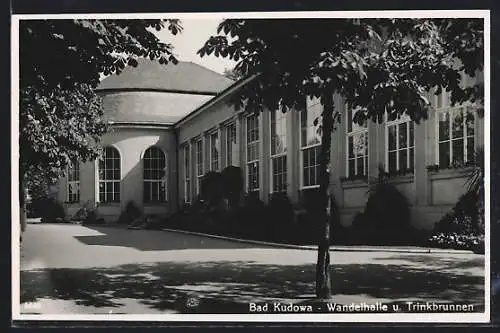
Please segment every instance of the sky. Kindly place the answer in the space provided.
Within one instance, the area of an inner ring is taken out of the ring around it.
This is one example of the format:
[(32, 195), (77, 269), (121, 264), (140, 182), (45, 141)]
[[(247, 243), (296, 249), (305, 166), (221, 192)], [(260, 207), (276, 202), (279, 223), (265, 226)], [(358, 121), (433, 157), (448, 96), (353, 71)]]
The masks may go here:
[(170, 43), (174, 46), (174, 52), (179, 60), (184, 61), (190, 61), (201, 65), (222, 74), (225, 68), (233, 68), (236, 63), (226, 58), (218, 58), (213, 55), (201, 57), (196, 53), (204, 44), (209, 37), (217, 34), (217, 27), (221, 20), (216, 18), (199, 18), (197, 19), (182, 19), (181, 23), (183, 30), (181, 33), (174, 36), (166, 28), (156, 34), (163, 42)]

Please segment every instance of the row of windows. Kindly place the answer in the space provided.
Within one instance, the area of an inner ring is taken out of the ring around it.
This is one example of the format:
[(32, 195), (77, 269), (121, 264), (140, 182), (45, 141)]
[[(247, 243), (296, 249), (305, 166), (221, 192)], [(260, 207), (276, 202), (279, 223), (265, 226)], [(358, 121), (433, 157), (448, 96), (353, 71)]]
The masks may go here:
[[(159, 147), (150, 147), (145, 151), (143, 161), (143, 199), (145, 203), (162, 202), (166, 202), (166, 160), (164, 152)], [(119, 151), (113, 147), (105, 147), (102, 155), (98, 161), (98, 194), (99, 202), (106, 203), (113, 203), (120, 202), (121, 194), (121, 159)], [(74, 163), (68, 168), (67, 185), (67, 198), (68, 202), (80, 202), (80, 180), (79, 163)]]
[[(463, 106), (452, 108), (448, 106), (438, 109), (437, 134), (437, 148), (438, 164), (443, 167), (459, 162), (463, 163), (472, 159), (474, 151), (474, 113), (472, 108)], [(300, 113), (300, 144), (301, 184), (303, 188), (319, 186), (319, 162), (321, 135), (318, 129), (321, 122), (322, 105), (317, 101), (307, 100), (307, 112)], [(385, 163), (387, 172), (410, 171), (414, 170), (415, 148), (414, 124), (406, 115), (396, 119), (386, 119), (386, 159)], [(270, 176), (271, 188), (273, 192), (287, 191), (287, 128), (286, 115), (280, 111), (270, 112)], [(368, 153), (369, 149), (368, 126), (356, 124), (353, 120), (353, 112), (349, 110), (346, 114), (346, 153), (345, 160), (347, 177), (366, 177), (368, 173)], [(259, 171), (260, 165), (260, 150), (259, 115), (251, 115), (245, 118), (246, 168), (246, 187), (248, 191), (258, 191), (260, 187)], [(236, 128), (234, 123), (226, 127), (225, 145), (226, 149), (226, 165), (234, 165), (233, 157), (236, 146)], [(198, 185), (203, 175), (203, 149), (202, 140), (195, 142)], [(218, 136), (209, 135), (211, 170), (218, 169), (218, 144), (214, 143)], [(191, 198), (189, 172), (185, 172), (185, 181), (186, 197)], [(189, 170), (189, 146), (185, 146), (185, 153), (185, 170)], [(198, 194), (199, 184), (196, 189)]]

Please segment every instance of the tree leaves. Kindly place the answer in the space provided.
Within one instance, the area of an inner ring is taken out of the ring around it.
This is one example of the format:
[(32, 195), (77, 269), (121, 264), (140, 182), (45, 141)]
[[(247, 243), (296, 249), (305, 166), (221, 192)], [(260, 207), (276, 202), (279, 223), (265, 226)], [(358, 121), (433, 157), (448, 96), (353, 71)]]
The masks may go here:
[[(256, 73), (262, 73), (258, 81), (241, 89), (239, 99), (248, 100), (247, 107), (250, 113), (257, 104), (273, 109), (282, 104), (289, 108), (302, 108), (304, 96), (319, 97), (326, 93), (340, 93), (350, 106), (361, 111), (358, 120), (370, 119), (381, 122), (386, 110), (398, 114), (408, 114), (416, 121), (424, 120), (429, 109), (429, 102), (425, 95), (431, 90), (444, 88), (452, 92), (454, 102), (480, 98), (480, 88), (461, 87), (460, 68), (454, 68), (453, 61), (458, 54), (465, 62), (462, 68), (468, 67), (467, 73), (474, 73), (483, 66), (471, 58), (481, 53), (476, 48), (482, 48), (482, 26), (476, 20), (390, 19), (365, 19), (356, 21), (347, 19), (307, 20), (254, 20), (225, 20), (217, 28), (218, 35), (211, 37), (199, 51), (199, 55), (212, 54), (222, 57), (229, 57), (237, 61), (235, 68), (243, 77)], [(318, 31), (333, 32), (322, 38), (318, 38)], [(460, 50), (459, 46), (466, 47), (466, 51)], [(456, 39), (453, 35), (462, 36)], [(229, 40), (228, 35), (235, 37)]]
[(100, 81), (100, 75), (119, 74), (127, 65), (138, 66), (137, 57), (147, 57), (158, 60), (164, 64), (171, 62), (176, 64), (177, 60), (172, 52), (172, 45), (160, 42), (148, 28), (160, 30), (166, 26), (173, 35), (182, 32), (181, 20), (101, 20), (83, 19), (81, 20), (24, 20), (20, 22), (19, 32), (20, 52), (19, 56), (20, 68), (20, 160), (22, 173), (44, 172), (49, 177), (57, 178), (59, 172), (64, 169), (68, 161), (75, 160), (87, 161), (97, 157), (99, 139), (109, 128), (104, 120), (99, 98), (94, 91)]

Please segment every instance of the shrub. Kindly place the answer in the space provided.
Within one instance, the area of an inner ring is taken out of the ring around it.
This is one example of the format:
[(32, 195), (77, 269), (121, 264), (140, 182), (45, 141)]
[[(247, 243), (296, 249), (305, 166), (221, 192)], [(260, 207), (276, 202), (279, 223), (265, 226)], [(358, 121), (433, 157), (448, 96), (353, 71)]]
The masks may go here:
[(126, 205), (125, 209), (120, 215), (117, 222), (119, 224), (131, 224), (131, 223), (142, 215), (142, 213), (138, 207), (136, 205), (134, 201), (128, 201)]
[(265, 227), (267, 222), (266, 215), (266, 206), (264, 202), (259, 199), (258, 194), (252, 193), (243, 196), (242, 206), (238, 210), (236, 214), (237, 226), (237, 231), (245, 234), (256, 235), (263, 235), (265, 232)]
[(222, 170), (221, 174), (221, 178), (223, 189), (223, 196), (229, 200), (229, 204), (231, 211), (238, 207), (241, 200), (241, 194), (243, 190), (243, 174), (241, 168), (233, 166), (228, 166)]
[(83, 221), (87, 219), (87, 214), (88, 216), (89, 212), (93, 211), (93, 204), (89, 201), (87, 201), (74, 215), (72, 218), (72, 220), (79, 221)]
[(350, 228), (344, 227), (341, 223), (340, 209), (333, 195), (331, 195), (330, 198), (330, 236), (331, 244), (346, 244), (346, 241), (348, 241), (350, 236)]
[(457, 233), (446, 233), (440, 232), (432, 235), (429, 240), (430, 244), (442, 248), (448, 248), (462, 250), (471, 250), (475, 252), (484, 254), (484, 235), (463, 234)]
[(272, 195), (268, 205), (266, 216), (267, 221), (266, 226), (270, 237), (276, 240), (282, 240), (289, 239), (293, 234), (293, 224), (294, 212), (292, 204), (286, 193), (276, 193)]
[(37, 200), (33, 202), (33, 208), (37, 215), (41, 218), (42, 222), (53, 222), (60, 217), (61, 219), (65, 217), (65, 211), (63, 205), (59, 202), (54, 199), (50, 198), (37, 199)]
[(442, 217), (435, 225), (432, 235), (429, 240), (430, 244), (434, 246), (458, 249), (466, 249), (484, 253), (484, 229), (481, 228), (478, 221), (480, 221), (479, 214), (477, 208), (477, 204), (479, 197), (476, 192), (468, 192), (460, 197), (453, 209)]
[(217, 206), (222, 199), (224, 191), (223, 190), (223, 184), (221, 174), (222, 173), (211, 171), (204, 175), (202, 179), (200, 193), (202, 198), (209, 206), (213, 207)]
[(85, 219), (83, 220), (83, 224), (96, 224), (97, 220), (97, 213), (93, 210), (88, 210)]
[(379, 175), (375, 180), (371, 182), (368, 193), (369, 195), (364, 212), (356, 217), (355, 221), (353, 222), (354, 232), (367, 243), (380, 244), (394, 244), (407, 242), (408, 238), (412, 231), (410, 205), (406, 198), (395, 186), (390, 183), (388, 175), (381, 166), (379, 169)]

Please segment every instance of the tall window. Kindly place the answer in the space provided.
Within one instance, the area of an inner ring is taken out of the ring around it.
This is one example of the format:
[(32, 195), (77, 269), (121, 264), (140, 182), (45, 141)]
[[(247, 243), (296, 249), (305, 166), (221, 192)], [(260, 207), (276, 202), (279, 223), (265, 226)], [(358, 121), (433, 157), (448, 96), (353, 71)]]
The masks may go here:
[(349, 109), (347, 112), (347, 171), (346, 173), (348, 177), (361, 176), (366, 176), (368, 173), (368, 129), (367, 124), (359, 125), (353, 122), (353, 111)]
[(166, 162), (165, 155), (161, 149), (157, 147), (149, 147), (144, 154), (143, 183), (144, 181), (143, 194), (145, 203), (158, 202), (162, 202), (166, 201)]
[(387, 152), (386, 159), (387, 157), (386, 165), (388, 166), (387, 171), (390, 173), (401, 171), (412, 170), (414, 169), (414, 124), (408, 116), (404, 115), (395, 120), (389, 120), (387, 123)]
[(474, 156), (474, 114), (472, 108), (464, 106), (449, 107), (438, 110), (438, 162), (440, 167), (448, 167), (454, 164), (462, 164), (472, 160)]
[(67, 171), (67, 201), (73, 203), (80, 202), (80, 182), (79, 167), (79, 163), (75, 162), (68, 166)]
[(234, 151), (236, 148), (236, 127), (234, 123), (232, 123), (227, 126), (226, 127), (226, 166), (231, 166), (237, 164), (234, 160), (233, 162)]
[(120, 202), (120, 186), (121, 174), (120, 155), (117, 149), (113, 147), (105, 147), (103, 155), (99, 161), (99, 169), (98, 173), (99, 177), (99, 202), (105, 203)]
[(319, 124), (322, 111), (322, 107), (320, 103), (319, 99), (307, 99), (306, 110), (300, 113), (300, 118), (301, 136), (300, 134), (301, 148), (302, 176), (302, 187), (314, 187), (319, 186), (320, 180), (320, 167), (319, 162), (321, 139), (321, 135), (318, 130), (318, 126), (314, 126), (315, 119), (318, 119)]
[(247, 181), (248, 191), (250, 192), (259, 190), (259, 115), (251, 115), (246, 118), (246, 131), (247, 153)]
[(200, 138), (200, 140), (196, 141), (195, 145), (196, 163), (196, 183), (195, 181), (196, 189), (196, 194), (200, 193), (201, 186), (201, 182), (203, 177), (204, 166), (203, 168), (203, 142)]
[(218, 171), (219, 169), (219, 145), (218, 147), (219, 141), (218, 132), (213, 132), (215, 133), (210, 134), (209, 138), (210, 156), (210, 170), (213, 171)]
[(191, 200), (191, 183), (190, 152), (190, 148), (189, 144), (186, 144), (183, 149), (184, 157), (184, 184), (185, 202), (190, 204)]
[(273, 193), (278, 192), (286, 192), (287, 182), (287, 158), (286, 153), (287, 149), (286, 114), (279, 111), (271, 112), (271, 188)]

